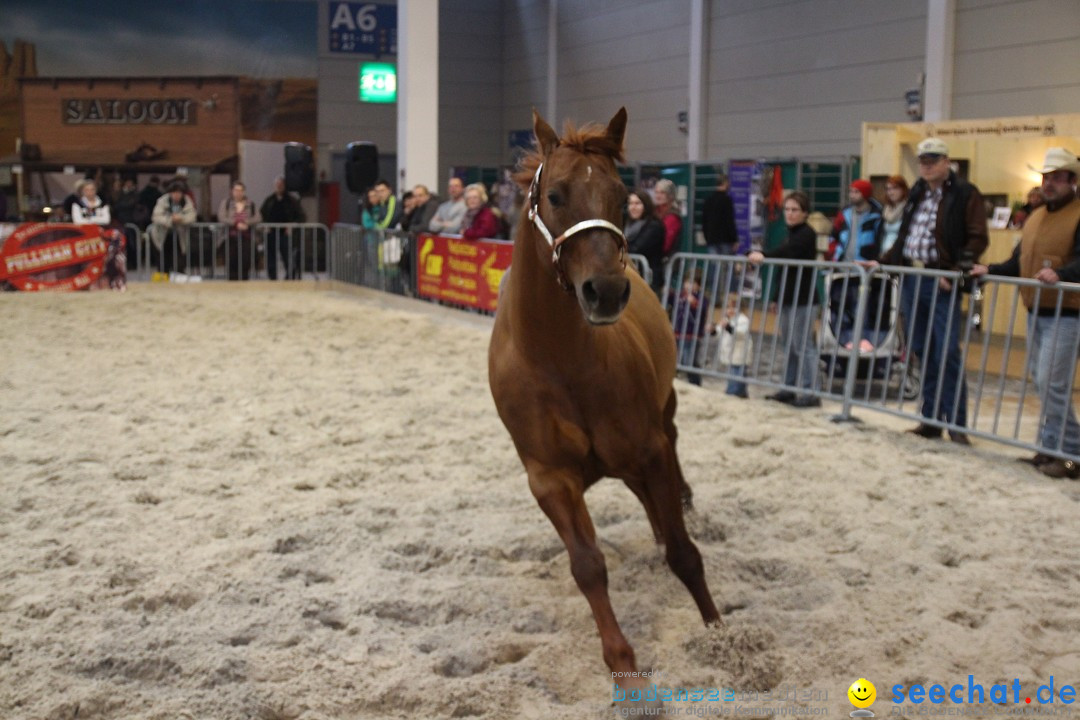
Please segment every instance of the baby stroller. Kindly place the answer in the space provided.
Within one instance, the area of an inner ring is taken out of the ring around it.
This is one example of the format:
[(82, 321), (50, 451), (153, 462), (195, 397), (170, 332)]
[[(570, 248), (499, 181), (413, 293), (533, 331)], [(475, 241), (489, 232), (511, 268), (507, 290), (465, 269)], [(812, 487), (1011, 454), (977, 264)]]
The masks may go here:
[(825, 317), (820, 329), (819, 352), (825, 374), (824, 387), (843, 388), (848, 366), (855, 357), (858, 347), (858, 366), (856, 370), (856, 382), (864, 386), (863, 395), (870, 395), (884, 383), (887, 395), (911, 400), (919, 397), (921, 386), (920, 374), (915, 360), (909, 353), (899, 312), (899, 279), (879, 272), (871, 275), (863, 326), (859, 329), (853, 327), (857, 304), (858, 275), (835, 271), (824, 276), (827, 299)]

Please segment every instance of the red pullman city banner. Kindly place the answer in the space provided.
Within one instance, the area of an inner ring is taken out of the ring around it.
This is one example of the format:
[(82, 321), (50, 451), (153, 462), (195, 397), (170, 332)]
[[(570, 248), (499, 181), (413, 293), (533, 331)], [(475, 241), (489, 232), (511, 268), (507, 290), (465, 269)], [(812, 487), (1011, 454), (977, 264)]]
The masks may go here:
[(0, 249), (0, 287), (26, 291), (69, 291), (86, 289), (103, 277), (109, 244), (99, 226), (50, 223), (21, 224), (7, 238)]
[(500, 280), (511, 264), (513, 242), (485, 240), (476, 241), (439, 235), (422, 234), (418, 237), (416, 253), (418, 292), (423, 297), (489, 310), (496, 310)]

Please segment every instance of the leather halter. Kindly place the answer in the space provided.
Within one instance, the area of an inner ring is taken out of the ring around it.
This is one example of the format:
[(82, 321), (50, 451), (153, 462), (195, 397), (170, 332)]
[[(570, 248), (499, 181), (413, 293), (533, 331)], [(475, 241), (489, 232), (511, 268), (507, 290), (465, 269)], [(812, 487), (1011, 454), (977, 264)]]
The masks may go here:
[(561, 266), (561, 247), (571, 237), (580, 232), (594, 228), (606, 230), (614, 235), (620, 252), (620, 262), (624, 270), (626, 266), (627, 244), (623, 231), (613, 224), (605, 220), (596, 218), (582, 221), (573, 225), (556, 238), (553, 237), (541, 218), (539, 212), (539, 186), (543, 163), (538, 167), (530, 186), (527, 201), (529, 219), (536, 227), (552, 249), (552, 262), (559, 282), (563, 289), (569, 292), (573, 290), (572, 286), (568, 283)]

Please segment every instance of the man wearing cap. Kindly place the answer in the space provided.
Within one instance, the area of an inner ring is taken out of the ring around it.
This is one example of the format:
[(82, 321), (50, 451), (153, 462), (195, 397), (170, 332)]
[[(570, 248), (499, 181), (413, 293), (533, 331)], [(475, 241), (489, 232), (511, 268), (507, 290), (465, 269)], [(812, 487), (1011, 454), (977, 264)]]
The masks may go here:
[[(926, 138), (917, 145), (920, 178), (913, 186), (903, 213), (896, 241), (882, 260), (883, 264), (952, 271), (969, 269), (988, 246), (988, 235), (984, 201), (977, 187), (961, 178), (950, 168), (947, 143), (938, 138)], [(918, 356), (923, 368), (921, 415), (925, 418), (965, 427), (967, 396), (959, 339), (963, 326), (960, 297), (949, 278), (904, 275), (901, 290), (901, 309), (906, 327), (913, 331), (908, 339), (911, 351)], [(928, 423), (921, 423), (910, 432), (926, 438), (941, 438), (942, 429)], [(966, 433), (950, 429), (951, 440), (961, 444), (970, 444)]]
[[(1020, 291), (1029, 313), (1028, 332), (1029, 354), (1035, 386), (1043, 402), (1038, 444), (1048, 451), (1080, 456), (1080, 429), (1071, 399), (1080, 330), (1080, 292), (1056, 292), (1048, 288), (1036, 296), (1036, 287), (1022, 287)], [(974, 265), (971, 275), (978, 277), (987, 274), (1035, 279), (1049, 286), (1062, 282), (1080, 282), (1080, 203), (1076, 188), (1080, 165), (1077, 156), (1062, 148), (1050, 148), (1046, 153), (1042, 169), (1030, 168), (1042, 174), (1041, 193), (1046, 203), (1035, 209), (1024, 223), (1021, 240), (1006, 262), (988, 265)], [(1024, 459), (1049, 477), (1080, 479), (1080, 467), (1076, 462), (1039, 452), (1033, 458)]]

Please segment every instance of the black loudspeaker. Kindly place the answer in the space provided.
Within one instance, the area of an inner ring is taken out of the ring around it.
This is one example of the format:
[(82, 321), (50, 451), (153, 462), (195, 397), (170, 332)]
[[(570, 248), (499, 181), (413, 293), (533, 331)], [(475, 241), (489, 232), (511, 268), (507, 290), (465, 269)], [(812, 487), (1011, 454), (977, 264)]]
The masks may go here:
[(364, 192), (375, 184), (379, 176), (378, 165), (378, 153), (377, 146), (370, 142), (352, 142), (347, 145), (346, 164), (346, 181), (348, 188), (352, 193), (359, 194)]
[(314, 180), (314, 170), (312, 149), (303, 143), (290, 142), (285, 144), (285, 176), (286, 190), (291, 192), (306, 193), (311, 190)]

